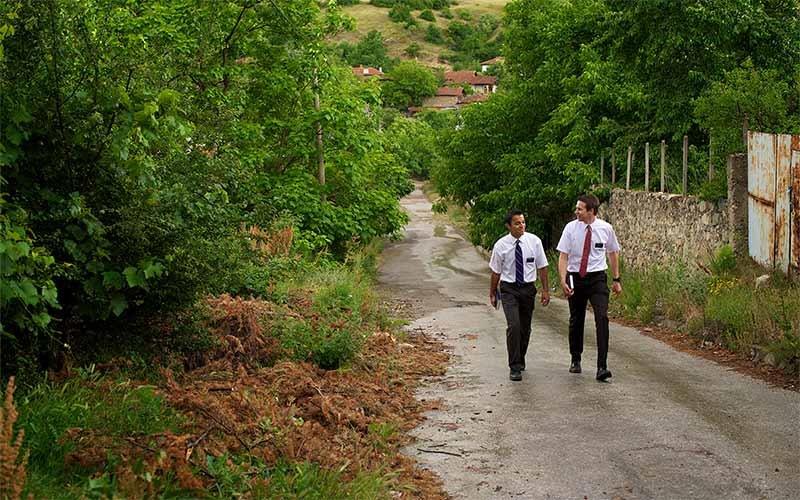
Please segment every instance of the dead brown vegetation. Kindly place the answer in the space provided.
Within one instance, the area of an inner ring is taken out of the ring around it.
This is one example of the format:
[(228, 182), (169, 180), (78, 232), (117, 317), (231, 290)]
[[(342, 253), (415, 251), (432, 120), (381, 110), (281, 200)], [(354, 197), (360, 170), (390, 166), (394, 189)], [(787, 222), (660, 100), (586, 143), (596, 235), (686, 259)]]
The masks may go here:
[(421, 333), (412, 334), (401, 343), (389, 332), (377, 332), (369, 337), (357, 361), (347, 370), (326, 371), (306, 362), (278, 361), (278, 344), (268, 330), (274, 315), (299, 314), (266, 301), (225, 296), (207, 299), (212, 311), (212, 326), (220, 341), (217, 347), (197, 358), (194, 368), (181, 373), (164, 370), (164, 382), (160, 390), (168, 403), (187, 416), (188, 424), (180, 435), (164, 434), (145, 436), (132, 436), (120, 441), (75, 428), (65, 437), (77, 445), (67, 459), (87, 467), (100, 466), (109, 453), (121, 458), (116, 474), (127, 491), (153, 487), (153, 482), (144, 485), (142, 470), (157, 478), (172, 474), (184, 489), (208, 488), (213, 478), (205, 469), (208, 455), (219, 457), (225, 454), (251, 456), (270, 466), (281, 460), (292, 462), (312, 461), (327, 469), (341, 470), (346, 480), (367, 471), (391, 472), (401, 498), (445, 498), (438, 478), (398, 451), (409, 439), (404, 432), (418, 425), (427, 406), (414, 398), (414, 391), (423, 377), (443, 374), (448, 357), (439, 345)]
[(24, 431), (20, 430), (14, 436), (14, 425), (17, 419), (18, 415), (13, 399), (15, 388), (15, 378), (11, 377), (6, 387), (4, 402), (0, 412), (0, 497), (4, 500), (14, 500), (19, 499), (25, 483), (27, 473), (26, 469), (28, 454), (20, 455), (21, 448), (24, 437)]

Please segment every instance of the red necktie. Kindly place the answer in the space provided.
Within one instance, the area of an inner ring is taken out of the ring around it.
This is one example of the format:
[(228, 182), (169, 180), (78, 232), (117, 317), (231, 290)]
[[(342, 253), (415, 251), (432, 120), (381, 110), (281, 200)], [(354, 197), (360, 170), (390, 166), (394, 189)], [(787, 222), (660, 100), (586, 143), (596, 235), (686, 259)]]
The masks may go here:
[(579, 276), (584, 278), (587, 273), (588, 262), (591, 246), (591, 235), (592, 231), (590, 225), (587, 225), (583, 248), (583, 252), (581, 258), (579, 270)]

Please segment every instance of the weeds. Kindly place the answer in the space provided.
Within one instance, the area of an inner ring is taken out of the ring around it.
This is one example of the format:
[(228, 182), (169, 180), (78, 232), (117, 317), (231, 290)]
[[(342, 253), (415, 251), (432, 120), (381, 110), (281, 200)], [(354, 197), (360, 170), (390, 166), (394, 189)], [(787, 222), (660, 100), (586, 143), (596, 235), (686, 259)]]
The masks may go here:
[(652, 269), (640, 272), (623, 272), (624, 293), (609, 305), (613, 314), (645, 323), (662, 323), (666, 320), (676, 322), (672, 326), (704, 339), (710, 339), (734, 351), (749, 352), (755, 345), (773, 353), (776, 363), (797, 372), (800, 356), (800, 293), (797, 285), (778, 273), (773, 275), (770, 286), (755, 290), (755, 279), (763, 270), (746, 261), (737, 262), (730, 247), (724, 246), (718, 250), (709, 264), (710, 275), (698, 270), (694, 271), (684, 266)]
[(18, 415), (13, 398), (15, 390), (15, 379), (11, 377), (6, 387), (3, 405), (0, 409), (0, 497), (4, 500), (16, 500), (20, 498), (26, 479), (27, 472), (28, 452), (21, 454), (24, 435), (24, 430), (20, 430), (15, 434), (14, 429)]

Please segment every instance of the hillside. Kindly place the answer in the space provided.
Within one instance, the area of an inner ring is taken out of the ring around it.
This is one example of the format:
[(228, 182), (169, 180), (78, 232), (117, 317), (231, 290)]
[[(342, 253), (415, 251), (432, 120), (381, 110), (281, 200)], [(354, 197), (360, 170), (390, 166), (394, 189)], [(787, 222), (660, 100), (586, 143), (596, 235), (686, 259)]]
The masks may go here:
[(333, 41), (356, 42), (372, 30), (377, 30), (382, 33), (390, 56), (396, 58), (410, 58), (403, 52), (413, 43), (419, 44), (420, 51), (416, 59), (431, 66), (452, 66), (439, 60), (440, 55), (449, 51), (447, 44), (436, 44), (426, 41), (426, 33), (430, 25), (435, 25), (445, 33), (451, 22), (457, 21), (475, 23), (482, 15), (489, 14), (498, 19), (502, 18), (504, 7), (510, 0), (459, 0), (449, 9), (452, 14), (452, 19), (445, 18), (442, 11), (433, 10), (435, 21), (431, 22), (420, 18), (421, 10), (411, 10), (412, 16), (417, 21), (417, 26), (406, 27), (402, 24), (392, 21), (389, 17), (390, 8), (373, 6), (368, 0), (364, 0), (359, 4), (342, 7), (344, 11), (356, 20), (355, 30), (338, 35)]

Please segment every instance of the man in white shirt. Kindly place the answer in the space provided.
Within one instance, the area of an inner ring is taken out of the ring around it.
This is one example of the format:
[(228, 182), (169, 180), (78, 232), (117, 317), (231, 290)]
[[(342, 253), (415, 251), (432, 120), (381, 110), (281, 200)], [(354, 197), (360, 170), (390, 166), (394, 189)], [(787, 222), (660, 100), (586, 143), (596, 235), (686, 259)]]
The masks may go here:
[(596, 217), (599, 201), (594, 195), (583, 195), (578, 198), (575, 211), (576, 219), (565, 226), (557, 248), (560, 253), (558, 266), (562, 290), (568, 298), (570, 310), (569, 333), (569, 343), (571, 356), (570, 373), (581, 373), (581, 357), (583, 349), (584, 325), (587, 301), (592, 304), (595, 320), (598, 353), (596, 379), (603, 382), (612, 376), (607, 365), (609, 334), (608, 305), (609, 299), (606, 270), (606, 255), (610, 265), (613, 278), (612, 290), (616, 294), (621, 293), (622, 289), (619, 271), (619, 257), (620, 247), (612, 225)]
[(525, 359), (531, 332), (531, 322), (535, 303), (537, 271), (542, 284), (541, 304), (545, 306), (550, 302), (547, 268), (548, 264), (541, 241), (538, 237), (531, 233), (525, 232), (525, 217), (521, 211), (512, 211), (505, 217), (505, 224), (509, 234), (499, 239), (493, 246), (489, 265), (492, 272), (489, 295), (492, 306), (497, 307), (497, 296), (498, 286), (505, 316), (507, 321), (507, 345), (510, 380), (517, 381), (522, 379), (521, 372), (525, 370)]

